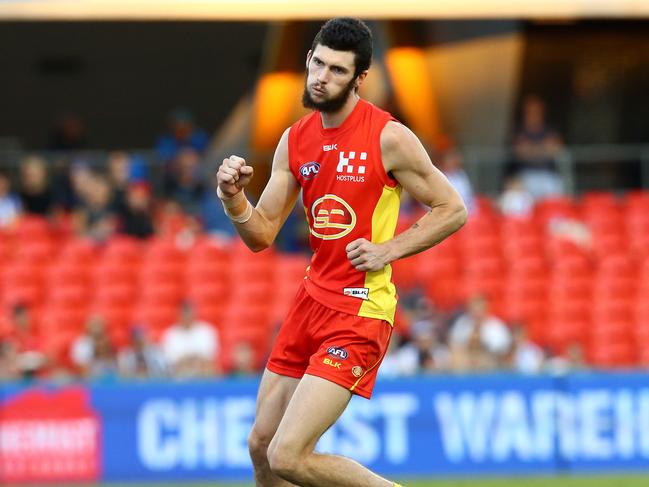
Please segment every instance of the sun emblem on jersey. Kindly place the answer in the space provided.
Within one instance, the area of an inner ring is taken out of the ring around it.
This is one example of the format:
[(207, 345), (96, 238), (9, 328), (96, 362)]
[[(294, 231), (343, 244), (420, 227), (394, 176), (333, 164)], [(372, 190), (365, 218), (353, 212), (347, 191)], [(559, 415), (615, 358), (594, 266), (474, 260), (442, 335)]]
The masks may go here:
[(331, 194), (327, 194), (313, 202), (311, 209), (311, 219), (310, 232), (316, 237), (326, 240), (332, 240), (341, 238), (349, 234), (355, 226), (357, 221), (356, 215), (352, 207), (339, 196)]

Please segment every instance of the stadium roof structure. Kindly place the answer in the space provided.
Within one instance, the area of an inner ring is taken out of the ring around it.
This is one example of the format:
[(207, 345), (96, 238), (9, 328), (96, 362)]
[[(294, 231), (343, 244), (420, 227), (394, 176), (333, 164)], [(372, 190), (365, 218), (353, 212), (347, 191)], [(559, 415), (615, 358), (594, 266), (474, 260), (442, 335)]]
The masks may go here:
[(590, 18), (628, 18), (649, 17), (649, 1), (645, 0), (432, 0), (328, 0), (320, 2), (307, 2), (303, 0), (0, 0), (0, 20), (158, 20), (229, 20), (252, 21), (320, 19), (336, 16), (347, 15), (370, 19), (469, 19), (508, 18), (561, 19)]

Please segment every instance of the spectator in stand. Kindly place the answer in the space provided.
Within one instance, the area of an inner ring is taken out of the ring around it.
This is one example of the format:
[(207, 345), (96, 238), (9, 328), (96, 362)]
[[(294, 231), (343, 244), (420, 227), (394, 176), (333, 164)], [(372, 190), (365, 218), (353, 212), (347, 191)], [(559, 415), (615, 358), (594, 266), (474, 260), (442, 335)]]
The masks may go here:
[(116, 226), (116, 220), (111, 208), (111, 188), (107, 180), (102, 176), (93, 173), (79, 189), (80, 193), (81, 206), (75, 212), (74, 216), (76, 229), (78, 234), (85, 236), (97, 242), (104, 242), (115, 232)]
[(4, 171), (0, 171), (0, 228), (4, 228), (11, 227), (20, 215), (22, 210), (19, 198), (11, 192), (11, 183), (8, 175)]
[(199, 153), (195, 150), (191, 148), (184, 148), (178, 152), (177, 157), (172, 161), (165, 185), (165, 195), (179, 203), (185, 213), (196, 216), (200, 216), (200, 211), (206, 188), (204, 182), (206, 179), (203, 170)]
[(578, 342), (573, 342), (568, 345), (564, 353), (551, 356), (546, 362), (546, 367), (549, 372), (556, 375), (562, 375), (574, 371), (587, 370), (587, 365), (585, 359), (582, 345)]
[(121, 151), (110, 152), (107, 159), (108, 177), (109, 183), (112, 189), (112, 194), (111, 207), (114, 212), (121, 215), (125, 210), (127, 205), (126, 201), (128, 189), (130, 184), (130, 159), (128, 153)]
[(158, 347), (150, 342), (144, 329), (140, 327), (134, 327), (131, 331), (131, 337), (130, 345), (123, 349), (118, 356), (118, 366), (119, 372), (122, 377), (138, 379), (151, 378), (159, 378), (167, 376), (168, 371), (162, 353)]
[(119, 215), (120, 221), (119, 230), (120, 232), (137, 238), (144, 239), (153, 235), (155, 231), (152, 216), (152, 205), (150, 188), (147, 183), (132, 183), (128, 188), (125, 203), (125, 207)]
[(528, 338), (526, 329), (523, 324), (517, 323), (512, 326), (512, 334), (511, 367), (514, 371), (529, 374), (540, 373), (544, 365), (545, 356), (542, 349)]
[(86, 332), (75, 339), (72, 344), (70, 352), (72, 363), (77, 367), (81, 377), (91, 379), (101, 379), (114, 378), (117, 374), (117, 362), (114, 348), (106, 331), (105, 323), (102, 317), (98, 315), (93, 315), (88, 320), (86, 324)]
[(30, 156), (23, 160), (20, 165), (20, 183), (19, 194), (21, 201), (22, 207), (25, 213), (43, 216), (49, 216), (53, 209), (54, 198), (49, 184), (46, 166), (44, 160), (38, 157)]
[(233, 376), (243, 377), (256, 375), (258, 372), (255, 362), (255, 354), (252, 345), (246, 341), (240, 341), (234, 345), (232, 352), (232, 369), (230, 373)]
[(201, 221), (204, 231), (211, 236), (220, 239), (227, 241), (233, 238), (236, 232), (231, 221), (223, 211), (221, 202), (216, 195), (215, 191), (206, 191), (201, 204)]
[(466, 312), (460, 315), (452, 325), (449, 336), (449, 344), (452, 351), (460, 350), (467, 350), (471, 340), (477, 336), (481, 345), (488, 353), (492, 355), (497, 365), (501, 366), (505, 365), (505, 360), (510, 349), (512, 340), (510, 332), (507, 326), (503, 321), (489, 313), (487, 297), (481, 295), (475, 295), (469, 299)]
[(465, 343), (452, 347), (451, 352), (451, 369), (455, 372), (472, 372), (489, 371), (495, 369), (498, 365), (498, 358), (485, 347), (481, 335), (479, 327), (475, 327), (471, 331)]
[(505, 183), (504, 190), (499, 200), (499, 205), (503, 214), (510, 217), (525, 218), (531, 216), (534, 208), (534, 198), (526, 189), (520, 177), (512, 175), (508, 177)]
[(20, 377), (20, 371), (18, 365), (18, 358), (15, 344), (8, 339), (4, 338), (0, 338), (0, 382), (18, 380)]
[(525, 188), (535, 199), (539, 199), (563, 193), (563, 182), (557, 171), (557, 159), (563, 147), (562, 141), (557, 132), (547, 126), (545, 118), (545, 106), (543, 102), (538, 96), (530, 95), (523, 100), (521, 125), (516, 131), (513, 142), (514, 158), (514, 170), (516, 175), (520, 176)]
[(202, 155), (208, 144), (208, 138), (205, 131), (195, 126), (191, 113), (183, 109), (178, 109), (170, 114), (168, 118), (168, 132), (159, 138), (156, 143), (156, 149), (160, 157), (165, 163), (175, 158), (182, 149), (186, 148), (190, 148)]
[(218, 337), (214, 327), (208, 323), (195, 319), (193, 304), (186, 302), (181, 305), (179, 322), (169, 327), (164, 333), (162, 339), (162, 350), (172, 376), (178, 378), (204, 377), (214, 375), (217, 371), (217, 361), (219, 345)]
[(412, 341), (401, 348), (397, 353), (398, 366), (400, 375), (412, 375), (422, 372), (439, 372), (448, 370), (450, 366), (450, 353), (448, 347), (440, 341), (438, 333), (432, 324), (421, 321), (411, 330)]
[(462, 198), (466, 207), (470, 214), (475, 210), (474, 199), (474, 194), (472, 185), (463, 167), (463, 161), (462, 156), (452, 140), (444, 135), (437, 144), (437, 155), (435, 164), (444, 174), (452, 185), (458, 192)]
[(13, 306), (12, 313), (12, 328), (9, 340), (12, 344), (15, 352), (16, 364), (18, 370), (21, 377), (25, 379), (31, 379), (41, 374), (48, 364), (48, 359), (43, 347), (42, 342), (34, 324), (28, 306), (19, 303)]

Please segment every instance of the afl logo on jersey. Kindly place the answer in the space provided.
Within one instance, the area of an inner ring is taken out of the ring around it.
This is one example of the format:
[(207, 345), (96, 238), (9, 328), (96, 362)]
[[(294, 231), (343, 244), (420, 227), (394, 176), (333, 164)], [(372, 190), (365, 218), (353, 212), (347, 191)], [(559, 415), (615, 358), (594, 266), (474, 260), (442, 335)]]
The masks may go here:
[(311, 209), (311, 221), (310, 230), (313, 235), (324, 240), (332, 240), (341, 238), (349, 234), (355, 226), (357, 221), (356, 215), (352, 207), (340, 197), (332, 194), (327, 194), (313, 202)]
[(314, 178), (318, 173), (320, 168), (320, 164), (316, 162), (312, 161), (313, 162), (308, 162), (302, 165), (299, 169), (300, 174), (305, 180), (309, 180)]

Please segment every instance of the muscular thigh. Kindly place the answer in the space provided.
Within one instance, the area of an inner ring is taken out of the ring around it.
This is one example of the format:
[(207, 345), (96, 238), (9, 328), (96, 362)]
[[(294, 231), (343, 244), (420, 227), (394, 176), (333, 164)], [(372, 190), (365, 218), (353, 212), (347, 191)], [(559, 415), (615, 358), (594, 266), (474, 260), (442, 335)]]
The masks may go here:
[(350, 391), (335, 383), (323, 378), (306, 374), (301, 381), (292, 397), (275, 435), (271, 449), (279, 445), (292, 451), (296, 454), (312, 451), (319, 439), (324, 433), (339, 417), (345, 409), (352, 395)]
[(259, 389), (257, 400), (255, 421), (254, 428), (256, 434), (266, 442), (270, 442), (274, 435), (281, 421), (285, 411), (300, 381), (299, 379), (280, 375), (265, 369)]

